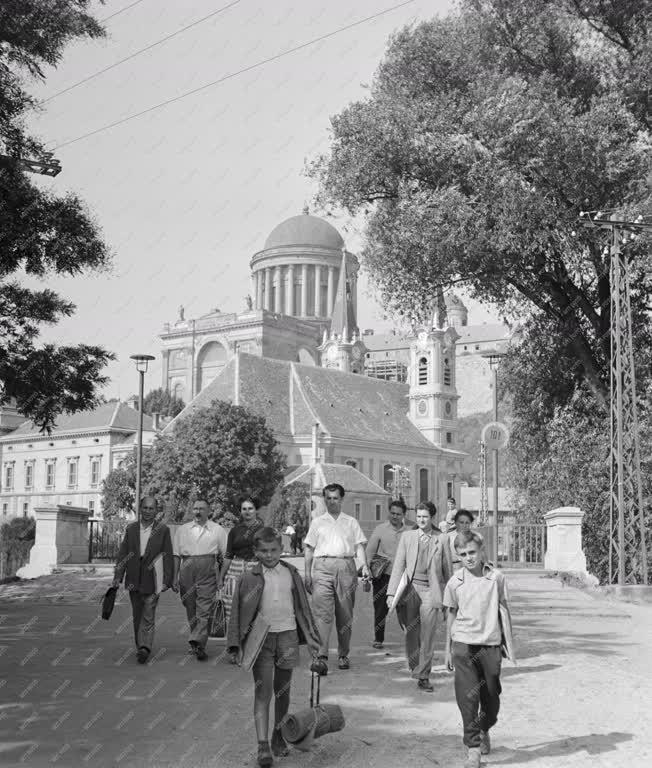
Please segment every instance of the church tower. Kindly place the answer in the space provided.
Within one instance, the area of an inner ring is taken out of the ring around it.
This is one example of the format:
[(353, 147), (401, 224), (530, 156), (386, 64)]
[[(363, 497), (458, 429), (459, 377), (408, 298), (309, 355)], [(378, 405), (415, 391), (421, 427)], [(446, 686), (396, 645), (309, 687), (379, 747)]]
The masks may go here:
[(351, 275), (348, 270), (346, 249), (342, 247), (342, 258), (337, 291), (335, 298), (331, 320), (330, 334), (324, 329), (322, 343), (318, 350), (320, 354), (322, 367), (338, 369), (342, 371), (354, 373), (362, 373), (364, 369), (364, 362), (366, 347), (360, 336), (355, 313), (355, 304), (351, 284)]
[(449, 324), (444, 312), (443, 301), (438, 301), (435, 306), (431, 322), (424, 324), (415, 324), (410, 342), (409, 359), (409, 415), (411, 420), (427, 439), (436, 445), (444, 448), (459, 449), (458, 442), (457, 393), (455, 381), (455, 343), (459, 336), (454, 327)]

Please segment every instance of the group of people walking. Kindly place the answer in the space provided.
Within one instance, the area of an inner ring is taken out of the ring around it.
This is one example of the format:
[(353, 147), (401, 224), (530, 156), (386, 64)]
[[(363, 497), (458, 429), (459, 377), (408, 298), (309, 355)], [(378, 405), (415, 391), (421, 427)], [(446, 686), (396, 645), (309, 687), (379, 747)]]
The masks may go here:
[[(146, 496), (140, 502), (140, 521), (127, 526), (114, 575), (114, 587), (124, 579), (130, 594), (138, 663), (146, 664), (153, 647), (156, 608), (160, 592), (170, 589), (180, 594), (189, 623), (189, 650), (200, 662), (207, 658), (208, 627), (216, 592), (220, 589), (228, 611), (227, 653), (231, 663), (240, 663), (254, 629), (262, 623), (266, 634), (253, 663), (255, 724), (259, 767), (271, 766), (273, 759), (289, 753), (281, 731), (289, 709), (292, 671), (299, 663), (299, 646), (305, 644), (311, 652), (311, 671), (322, 676), (329, 674), (329, 645), (334, 623), (337, 631), (337, 669), (349, 670), (354, 611), (358, 580), (372, 584), (374, 613), (374, 648), (383, 649), (388, 612), (394, 611), (405, 634), (406, 661), (420, 691), (433, 692), (431, 678), (437, 627), (445, 617), (445, 665), (455, 673), (455, 695), (464, 722), (464, 742), (468, 749), (465, 766), (476, 768), (490, 748), (489, 731), (498, 718), (501, 662), (505, 642), (511, 648), (511, 631), (504, 575), (485, 560), (482, 537), (471, 529), (473, 515), (450, 504), (445, 520), (437, 527), (435, 505), (427, 501), (416, 506), (414, 523), (406, 518), (405, 502), (392, 500), (387, 521), (377, 526), (368, 542), (358, 520), (342, 511), (345, 489), (336, 483), (322, 489), (327, 512), (313, 518), (304, 540), (304, 574), (282, 559), (282, 535), (259, 520), (257, 499), (248, 496), (240, 500), (240, 522), (229, 531), (209, 519), (210, 507), (202, 498), (193, 503), (193, 520), (179, 527), (173, 543), (168, 526), (156, 521), (156, 500)], [(275, 698), (273, 735), (269, 742), (269, 707)]]

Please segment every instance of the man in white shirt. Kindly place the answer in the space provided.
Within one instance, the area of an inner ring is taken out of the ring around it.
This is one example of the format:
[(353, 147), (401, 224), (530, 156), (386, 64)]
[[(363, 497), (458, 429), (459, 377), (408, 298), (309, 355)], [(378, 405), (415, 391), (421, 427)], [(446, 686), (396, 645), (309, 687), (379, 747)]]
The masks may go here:
[[(305, 585), (308, 592), (312, 594), (312, 609), (321, 639), (319, 658), (327, 662), (330, 635), (334, 616), (337, 630), (339, 669), (346, 670), (350, 668), (349, 656), (352, 628), (354, 603), (357, 583), (356, 555), (362, 563), (362, 577), (369, 579), (365, 548), (367, 540), (357, 520), (341, 511), (345, 490), (340, 484), (329, 484), (322, 490), (328, 512), (313, 519), (304, 541), (305, 563)], [(324, 662), (324, 674), (328, 670)]]
[(181, 599), (185, 608), (190, 629), (189, 646), (200, 662), (207, 659), (205, 648), (208, 637), (208, 624), (217, 589), (217, 570), (226, 550), (227, 534), (223, 527), (208, 519), (210, 511), (208, 503), (203, 499), (197, 499), (193, 505), (193, 520), (179, 527), (173, 546), (175, 567), (174, 582), (179, 588)]

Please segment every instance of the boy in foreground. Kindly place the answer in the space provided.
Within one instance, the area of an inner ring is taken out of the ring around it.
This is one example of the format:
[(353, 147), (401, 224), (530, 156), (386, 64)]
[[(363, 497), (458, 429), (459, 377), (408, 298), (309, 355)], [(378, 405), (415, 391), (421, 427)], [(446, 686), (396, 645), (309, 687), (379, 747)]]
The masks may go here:
[[(280, 731), (289, 710), (292, 672), (299, 662), (299, 645), (306, 644), (315, 657), (319, 650), (320, 639), (310, 607), (306, 590), (298, 571), (294, 566), (280, 560), (282, 548), (281, 540), (274, 529), (266, 527), (257, 532), (254, 540), (257, 563), (250, 571), (242, 574), (235, 587), (227, 636), (228, 653), (240, 653), (257, 614), (261, 614), (269, 627), (269, 631), (252, 668), (254, 680), (254, 718), (258, 744), (258, 766), (265, 768), (272, 765), (274, 756), (285, 756), (290, 751)], [(269, 727), (269, 707), (274, 695), (274, 725), (270, 747), (268, 739)]]
[[(501, 689), (500, 676), (502, 656), (501, 647), (503, 631), (501, 627), (500, 604), (508, 611), (505, 576), (486, 562), (482, 537), (474, 531), (463, 531), (458, 534), (454, 543), (463, 567), (454, 573), (446, 585), (443, 602), (448, 611), (445, 652), (445, 661), (448, 671), (455, 671), (455, 696), (462, 716), (464, 732), (463, 741), (469, 751), (463, 768), (479, 768), (482, 756), (490, 753), (489, 731), (497, 722)], [(511, 633), (511, 628), (507, 627), (505, 631)]]

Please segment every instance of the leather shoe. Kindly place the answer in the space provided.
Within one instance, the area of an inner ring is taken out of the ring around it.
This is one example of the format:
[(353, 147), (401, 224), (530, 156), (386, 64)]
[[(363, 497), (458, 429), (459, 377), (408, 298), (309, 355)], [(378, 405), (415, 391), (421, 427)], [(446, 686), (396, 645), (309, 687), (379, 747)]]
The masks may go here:
[(350, 668), (350, 664), (349, 660), (347, 656), (340, 656), (339, 659), (338, 664), (338, 668), (341, 670), (349, 670)]
[(434, 688), (428, 679), (419, 679), (417, 685), (419, 689), (428, 692), (433, 692)]
[(145, 647), (140, 647), (137, 652), (137, 659), (138, 663), (142, 664), (146, 663), (148, 659), (150, 654), (150, 650)]
[(207, 660), (208, 657), (206, 652), (204, 648), (200, 646), (197, 646), (195, 652), (196, 657), (199, 661), (203, 661)]

